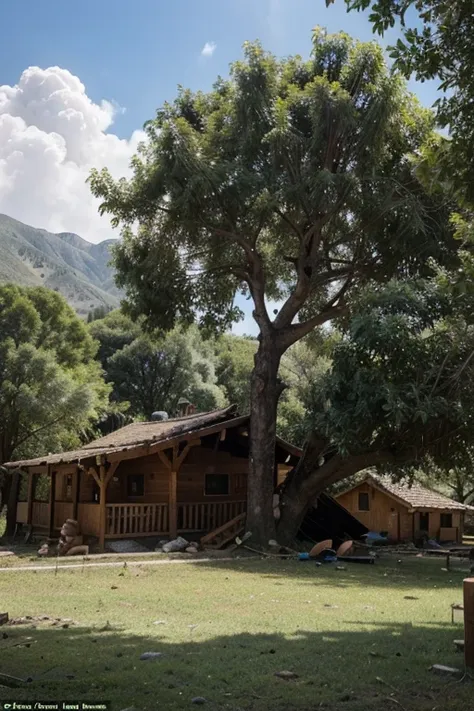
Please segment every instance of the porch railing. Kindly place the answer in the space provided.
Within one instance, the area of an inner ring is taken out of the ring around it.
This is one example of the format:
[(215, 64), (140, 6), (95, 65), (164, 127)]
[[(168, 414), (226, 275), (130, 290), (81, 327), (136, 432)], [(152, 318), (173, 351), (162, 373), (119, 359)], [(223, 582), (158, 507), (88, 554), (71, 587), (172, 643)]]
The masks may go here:
[[(32, 503), (32, 516), (31, 523), (35, 528), (44, 529), (48, 529), (50, 520), (49, 517), (49, 503), (45, 502), (35, 502)], [(27, 523), (28, 513), (28, 502), (17, 502), (17, 510), (16, 521), (19, 523)]]
[[(167, 503), (135, 504), (122, 503), (118, 504), (106, 504), (106, 536), (110, 538), (131, 537), (165, 534), (169, 534), (169, 508)], [(177, 503), (177, 528), (180, 533), (193, 532), (208, 532), (223, 525), (246, 510), (246, 501), (230, 501), (232, 502)]]
[(38, 502), (34, 501), (32, 505), (32, 522), (33, 526), (40, 528), (49, 528), (49, 511), (50, 513), (49, 503), (43, 502)]
[(110, 538), (116, 537), (139, 536), (143, 536), (157, 534), (164, 534), (168, 532), (168, 504), (153, 504), (108, 504), (106, 507), (106, 536)]
[(206, 531), (210, 531), (221, 526), (245, 511), (246, 507), (246, 501), (232, 501), (228, 502), (196, 503), (178, 503), (177, 520), (177, 527), (179, 532)]

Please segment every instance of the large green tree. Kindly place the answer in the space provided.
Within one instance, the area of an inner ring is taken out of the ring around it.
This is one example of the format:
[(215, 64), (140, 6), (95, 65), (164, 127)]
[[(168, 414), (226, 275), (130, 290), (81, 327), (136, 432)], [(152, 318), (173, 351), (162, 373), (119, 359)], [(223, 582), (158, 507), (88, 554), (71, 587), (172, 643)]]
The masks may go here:
[[(318, 333), (316, 338), (307, 339), (294, 345), (282, 356), (279, 373), (285, 388), (279, 400), (277, 414), (277, 434), (290, 442), (299, 446), (303, 445), (306, 432), (305, 423), (312, 380), (323, 370), (328, 367), (329, 361), (327, 357), (333, 337), (327, 335), (322, 337)], [(226, 334), (216, 339), (217, 371), (218, 384), (223, 388), (229, 402), (236, 405), (241, 414), (249, 413), (250, 406), (250, 385), (255, 356), (258, 349), (258, 339)]]
[(416, 478), (423, 484), (430, 486), (434, 484), (447, 495), (460, 503), (471, 504), (474, 494), (474, 457), (472, 449), (467, 448), (462, 453), (461, 461), (457, 462), (453, 460), (451, 468), (441, 468), (434, 466), (430, 461), (424, 470), (419, 472)]
[[(229, 79), (219, 79), (209, 94), (181, 89), (173, 103), (164, 105), (147, 125), (147, 141), (133, 161), (133, 179), (114, 181), (107, 170), (91, 174), (92, 192), (102, 200), (101, 211), (112, 214), (114, 224), (123, 227), (123, 239), (114, 253), (119, 283), (126, 292), (130, 313), (144, 314), (149, 323), (170, 329), (178, 320), (199, 322), (203, 327), (224, 328), (239, 315), (233, 299), (238, 291), (250, 296), (259, 333), (251, 386), (251, 448), (247, 522), (255, 541), (265, 545), (275, 534), (272, 502), (277, 404), (284, 387), (277, 373), (285, 351), (319, 326), (344, 314), (361, 285), (371, 280), (383, 282), (395, 275), (427, 271), (427, 257), (446, 258), (451, 236), (446, 220), (447, 206), (426, 194), (413, 172), (409, 156), (420, 148), (432, 129), (432, 115), (420, 107), (398, 76), (389, 73), (378, 45), (358, 43), (344, 34), (328, 36), (320, 29), (314, 30), (312, 58), (295, 57), (279, 60), (255, 44), (245, 44), (245, 58), (232, 65)], [(276, 313), (268, 311), (268, 299), (280, 302)]]
[(109, 359), (116, 353), (132, 343), (138, 338), (145, 334), (139, 320), (135, 321), (125, 314), (118, 310), (114, 310), (100, 319), (92, 321), (89, 326), (89, 330), (93, 338), (97, 341), (99, 345), (97, 354), (103, 369), (107, 371)]
[(393, 283), (362, 298), (333, 353), (331, 368), (313, 383), (313, 399), (308, 426), (309, 435), (303, 460), (288, 478), (282, 497), (278, 535), (283, 540), (290, 540), (296, 532), (310, 500), (326, 488), (366, 468), (376, 466), (391, 474), (416, 476), (419, 470), (449, 474), (453, 466), (465, 467), (470, 463), (474, 436), (473, 420), (474, 396), (474, 354), (473, 297), (459, 292), (441, 272), (439, 278), (431, 282)]
[(225, 405), (226, 401), (223, 391), (219, 388), (215, 371), (216, 361), (212, 344), (203, 342), (196, 330), (192, 328), (184, 332), (177, 328), (160, 338), (143, 335), (116, 353), (107, 361), (107, 377), (113, 384), (116, 398), (130, 402), (130, 413), (150, 420), (153, 412), (157, 410), (164, 410), (172, 417), (178, 413), (178, 400), (184, 397), (194, 404), (198, 411), (209, 411)]
[[(96, 419), (106, 407), (109, 389), (104, 382), (100, 365), (95, 359), (97, 345), (83, 323), (60, 295), (45, 288), (22, 288), (6, 284), (0, 287), (0, 463), (24, 456), (58, 450), (77, 443), (77, 433)], [(7, 503), (13, 476), (5, 475), (1, 489), (1, 507)], [(9, 530), (13, 513), (9, 512)]]
[(117, 310), (106, 315), (103, 319), (92, 322), (89, 329), (99, 344), (98, 354), (108, 382), (112, 385), (112, 400), (118, 404), (128, 403), (127, 415), (149, 419), (155, 410), (165, 410), (171, 415), (176, 415), (179, 398), (185, 397), (196, 405), (199, 411), (211, 410), (226, 404), (225, 391), (218, 382), (217, 370), (218, 360), (214, 340), (204, 340), (196, 327), (184, 329), (178, 327), (166, 333), (146, 333), (142, 327), (142, 319), (135, 321)]
[[(472, 107), (474, 96), (474, 14), (471, 0), (345, 0), (348, 10), (364, 10), (369, 8), (371, 12), (369, 18), (375, 31), (382, 36), (386, 30), (398, 24), (402, 36), (389, 51), (394, 61), (394, 67), (408, 76), (413, 75), (419, 80), (438, 79), (442, 93), (435, 103), (438, 122), (449, 129), (452, 140), (449, 152), (444, 154), (445, 164), (459, 188), (472, 200), (474, 196), (472, 177), (474, 149), (474, 125), (472, 119)], [(328, 5), (335, 0), (327, 0)]]

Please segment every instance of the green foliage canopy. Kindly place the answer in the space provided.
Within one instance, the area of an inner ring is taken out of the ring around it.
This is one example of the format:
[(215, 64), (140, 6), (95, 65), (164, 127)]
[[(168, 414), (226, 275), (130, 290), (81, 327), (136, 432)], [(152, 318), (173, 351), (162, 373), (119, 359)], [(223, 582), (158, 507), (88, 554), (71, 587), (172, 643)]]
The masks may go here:
[(392, 472), (397, 465), (405, 471), (412, 465), (418, 467), (424, 462), (447, 470), (467, 456), (474, 442), (474, 363), (472, 357), (474, 350), (474, 303), (470, 294), (454, 295), (441, 274), (435, 282), (393, 283), (382, 289), (368, 294), (362, 299), (357, 313), (350, 321), (341, 341), (334, 349), (332, 367), (314, 385), (312, 423), (315, 432), (325, 439), (327, 448), (347, 457), (371, 452), (380, 454), (380, 464), (386, 463)]
[(24, 455), (56, 450), (77, 442), (76, 433), (101, 413), (108, 398), (108, 389), (103, 380), (100, 365), (95, 359), (97, 346), (83, 323), (60, 295), (45, 288), (22, 288), (11, 285), (0, 286), (0, 412), (0, 462)]
[(375, 32), (382, 34), (399, 20), (402, 38), (389, 50), (396, 69), (408, 76), (412, 74), (421, 81), (438, 78), (440, 82), (440, 89), (446, 92), (436, 102), (438, 122), (449, 128), (453, 141), (453, 154), (450, 159), (450, 166), (457, 179), (457, 185), (462, 185), (472, 201), (474, 194), (471, 177), (474, 151), (474, 128), (472, 118), (472, 103), (474, 99), (474, 14), (471, 0), (345, 0), (349, 10), (371, 9), (370, 18)]
[(140, 321), (134, 322), (127, 316), (117, 311), (108, 314), (104, 319), (92, 322), (88, 328), (99, 343), (99, 355), (108, 380), (113, 386), (112, 399), (118, 403), (129, 403), (128, 414), (149, 419), (155, 410), (166, 410), (171, 416), (176, 414), (178, 400), (184, 396), (202, 412), (224, 406), (227, 402), (223, 389), (218, 385), (217, 360), (214, 341), (204, 341), (196, 326), (185, 329), (177, 328), (167, 333), (145, 333)]
[[(268, 330), (271, 321), (264, 298), (278, 299), (284, 303), (272, 323), (283, 350), (324, 321), (339, 314), (342, 302), (354, 286), (371, 279), (383, 280), (397, 273), (421, 270), (429, 254), (443, 259), (450, 236), (445, 207), (427, 196), (413, 174), (408, 155), (419, 148), (432, 131), (432, 116), (407, 92), (400, 78), (389, 73), (378, 45), (356, 42), (343, 33), (330, 36), (316, 29), (311, 60), (295, 57), (279, 60), (256, 44), (245, 44), (245, 59), (233, 63), (229, 80), (219, 78), (209, 94), (181, 89), (175, 101), (159, 109), (155, 119), (147, 123), (147, 141), (133, 161), (134, 178), (115, 182), (106, 169), (91, 174), (92, 192), (102, 200), (101, 211), (111, 213), (114, 223), (123, 225), (123, 240), (114, 251), (119, 283), (126, 290), (130, 312), (145, 315), (152, 324), (171, 329), (178, 318), (189, 322), (198, 317), (202, 325), (221, 329), (240, 316), (234, 305), (235, 292), (251, 293), (255, 305), (254, 315), (261, 330)], [(140, 225), (135, 236), (130, 228), (135, 220)]]

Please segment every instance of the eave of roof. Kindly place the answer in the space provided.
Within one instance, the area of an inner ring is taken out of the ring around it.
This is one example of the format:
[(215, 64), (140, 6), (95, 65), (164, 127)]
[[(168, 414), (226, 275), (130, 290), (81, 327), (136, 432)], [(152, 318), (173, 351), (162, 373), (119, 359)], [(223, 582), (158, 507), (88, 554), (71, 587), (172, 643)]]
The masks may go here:
[(451, 499), (437, 492), (418, 485), (417, 489), (426, 492), (426, 496), (434, 495), (440, 499), (440, 503), (415, 504), (410, 500), (403, 497), (403, 490), (398, 493), (390, 490), (377, 478), (370, 474), (356, 484), (348, 488), (336, 495), (335, 499), (346, 494), (364, 484), (369, 484), (384, 494), (398, 502), (410, 511), (425, 510), (454, 510), (465, 511), (474, 508)]
[[(218, 414), (224, 417), (232, 412), (234, 408), (226, 408), (225, 410), (217, 411), (215, 421), (203, 426), (199, 424), (205, 418), (189, 418), (196, 426), (178, 432), (174, 431), (169, 437), (158, 437), (121, 446), (94, 446), (94, 441), (81, 449), (23, 460), (8, 462), (3, 465), (6, 469), (14, 470), (22, 468), (37, 467), (52, 465), (79, 463), (98, 457), (104, 457), (110, 462), (145, 456), (170, 447), (181, 442), (206, 436), (227, 429), (231, 429), (249, 424), (251, 418), (247, 415), (218, 420)], [(277, 445), (286, 451), (292, 456), (301, 457), (302, 450), (277, 437)], [(98, 443), (106, 438), (101, 438)]]

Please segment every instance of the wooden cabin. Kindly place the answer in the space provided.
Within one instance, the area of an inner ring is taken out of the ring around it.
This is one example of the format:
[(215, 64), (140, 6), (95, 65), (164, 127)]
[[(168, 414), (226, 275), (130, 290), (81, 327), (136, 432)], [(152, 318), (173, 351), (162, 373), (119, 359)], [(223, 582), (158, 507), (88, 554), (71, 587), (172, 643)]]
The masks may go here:
[[(31, 525), (34, 531), (49, 536), (56, 535), (67, 518), (77, 519), (83, 536), (97, 537), (101, 550), (109, 539), (158, 536), (175, 538), (177, 534), (206, 533), (220, 527), (245, 512), (249, 463), (249, 416), (235, 417), (232, 408), (161, 421), (133, 423), (88, 444), (78, 450), (4, 464), (15, 478), (13, 489), (16, 500), (16, 523)], [(299, 449), (277, 438), (276, 446), (275, 486), (296, 463), (301, 453)]]
[(415, 541), (425, 535), (440, 542), (462, 542), (465, 514), (471, 508), (418, 484), (394, 483), (388, 478), (368, 475), (363, 481), (336, 496), (337, 501), (370, 530), (378, 532), (387, 532), (389, 538), (395, 541)]

